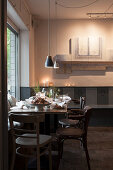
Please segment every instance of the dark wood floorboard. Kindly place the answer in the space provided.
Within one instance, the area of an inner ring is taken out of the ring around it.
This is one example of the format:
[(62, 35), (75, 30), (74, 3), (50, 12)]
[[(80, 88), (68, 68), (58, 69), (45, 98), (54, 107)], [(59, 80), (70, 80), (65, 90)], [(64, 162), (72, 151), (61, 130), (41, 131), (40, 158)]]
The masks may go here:
[[(113, 127), (89, 127), (88, 136), (88, 147), (90, 158), (90, 160), (91, 170), (113, 170)], [(60, 170), (87, 170), (87, 164), (85, 154), (83, 150), (80, 147), (79, 141), (70, 140), (66, 140), (64, 144), (64, 151), (62, 160), (60, 164)]]
[[(91, 170), (113, 170), (113, 127), (89, 127), (88, 134), (88, 151), (89, 149), (90, 160)], [(64, 150), (63, 157), (61, 161), (59, 170), (88, 170), (87, 165), (85, 154), (81, 147), (80, 149), (80, 145), (79, 141), (71, 140), (66, 140), (64, 144)], [(23, 166), (24, 164), (23, 159), (15, 162), (15, 170), (24, 170)], [(52, 169), (55, 170), (55, 169), (56, 168)]]

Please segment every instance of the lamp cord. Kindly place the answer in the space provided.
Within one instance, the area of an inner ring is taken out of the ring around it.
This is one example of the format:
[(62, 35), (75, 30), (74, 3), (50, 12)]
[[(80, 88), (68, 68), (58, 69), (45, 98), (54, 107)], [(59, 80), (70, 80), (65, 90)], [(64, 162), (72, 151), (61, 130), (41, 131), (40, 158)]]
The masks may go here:
[(48, 56), (50, 56), (50, 0), (48, 0), (48, 9), (49, 7), (48, 14)]
[(56, 56), (57, 54), (57, 0), (55, 2), (55, 9), (56, 21)]
[(96, 0), (88, 4), (80, 6), (66, 6), (62, 4), (59, 4), (61, 3), (57, 1), (57, 4), (62, 7), (67, 8), (82, 8), (87, 7), (99, 1), (100, 0)]

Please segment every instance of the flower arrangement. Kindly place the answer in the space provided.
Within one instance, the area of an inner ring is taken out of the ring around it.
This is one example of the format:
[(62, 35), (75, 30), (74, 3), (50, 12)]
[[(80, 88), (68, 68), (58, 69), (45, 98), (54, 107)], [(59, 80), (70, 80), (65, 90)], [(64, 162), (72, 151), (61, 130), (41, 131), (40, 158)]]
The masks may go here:
[(41, 91), (40, 84), (39, 86), (39, 82), (38, 80), (38, 85), (35, 85), (35, 87), (33, 89), (35, 93), (35, 94)]

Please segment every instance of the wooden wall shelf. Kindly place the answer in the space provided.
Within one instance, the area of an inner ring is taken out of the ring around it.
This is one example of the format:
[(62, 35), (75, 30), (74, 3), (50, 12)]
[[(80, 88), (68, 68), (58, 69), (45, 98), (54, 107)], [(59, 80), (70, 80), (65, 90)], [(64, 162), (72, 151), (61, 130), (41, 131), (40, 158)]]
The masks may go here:
[(60, 63), (69, 64), (102, 64), (113, 65), (113, 61), (60, 61)]
[(60, 65), (59, 69), (56, 70), (56, 73), (60, 74), (64, 74), (68, 73), (67, 74), (71, 73), (76, 70), (81, 71), (105, 71), (106, 69), (111, 67), (112, 69), (113, 67), (113, 61), (59, 61), (59, 65)]

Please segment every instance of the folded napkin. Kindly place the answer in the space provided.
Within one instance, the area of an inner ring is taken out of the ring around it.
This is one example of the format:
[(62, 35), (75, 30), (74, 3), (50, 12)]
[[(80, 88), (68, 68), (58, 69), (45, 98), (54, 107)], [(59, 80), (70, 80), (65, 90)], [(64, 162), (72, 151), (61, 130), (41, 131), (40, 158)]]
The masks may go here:
[(66, 103), (68, 103), (71, 99), (71, 97), (64, 95), (60, 96), (59, 95), (59, 99), (65, 102)]
[(19, 109), (28, 109), (26, 106), (26, 102), (24, 101), (19, 101), (21, 102), (16, 102), (16, 108)]

